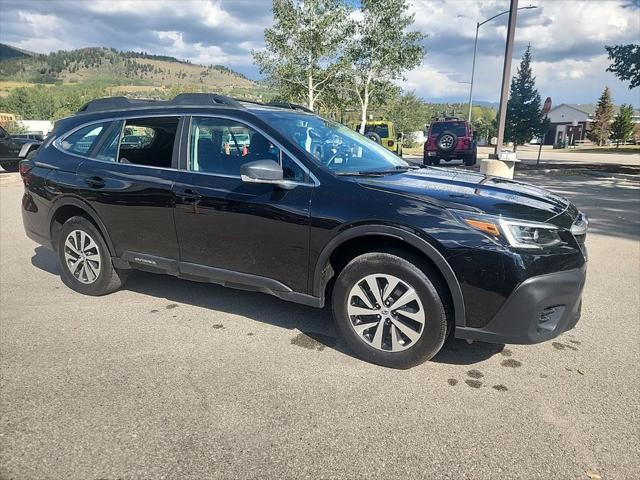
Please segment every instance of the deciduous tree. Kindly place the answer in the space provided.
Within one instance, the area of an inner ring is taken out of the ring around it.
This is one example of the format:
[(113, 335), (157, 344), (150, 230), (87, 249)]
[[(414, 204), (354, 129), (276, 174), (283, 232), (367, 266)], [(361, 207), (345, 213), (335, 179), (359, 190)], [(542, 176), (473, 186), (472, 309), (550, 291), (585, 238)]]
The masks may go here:
[(284, 97), (304, 99), (309, 109), (314, 109), (318, 100), (339, 72), (345, 68), (340, 54), (346, 39), (349, 35), (352, 24), (348, 16), (350, 9), (340, 0), (273, 0), (273, 7), (274, 26), (265, 29), (266, 50), (260, 51), (252, 51), (253, 57), (261, 72), (266, 75), (268, 80)]
[(640, 86), (640, 44), (629, 44), (624, 45), (607, 46), (604, 48), (608, 51), (609, 59), (613, 61), (607, 70), (615, 74), (620, 80), (629, 81), (629, 90)]
[(360, 0), (361, 7), (355, 27), (355, 34), (350, 42), (347, 56), (350, 66), (350, 84), (357, 97), (361, 110), (360, 134), (364, 132), (370, 101), (376, 90), (377, 86), (402, 77), (403, 72), (419, 65), (426, 53), (421, 42), (425, 36), (418, 31), (407, 31), (414, 21), (414, 15), (409, 13), (407, 1), (403, 0)]

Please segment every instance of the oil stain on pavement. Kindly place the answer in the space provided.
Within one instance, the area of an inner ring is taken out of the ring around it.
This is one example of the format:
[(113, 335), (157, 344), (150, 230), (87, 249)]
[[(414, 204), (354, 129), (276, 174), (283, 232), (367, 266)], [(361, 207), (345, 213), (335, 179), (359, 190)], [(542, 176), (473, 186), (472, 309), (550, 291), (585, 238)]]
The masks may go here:
[(501, 364), (503, 367), (516, 368), (520, 367), (522, 364), (521, 362), (513, 359), (507, 359), (503, 361), (502, 360)]
[(332, 337), (318, 333), (311, 333), (306, 334), (301, 332), (293, 338), (291, 340), (291, 344), (294, 345), (311, 350), (323, 351), (326, 346), (332, 347), (336, 345), (336, 341), (334, 337)]

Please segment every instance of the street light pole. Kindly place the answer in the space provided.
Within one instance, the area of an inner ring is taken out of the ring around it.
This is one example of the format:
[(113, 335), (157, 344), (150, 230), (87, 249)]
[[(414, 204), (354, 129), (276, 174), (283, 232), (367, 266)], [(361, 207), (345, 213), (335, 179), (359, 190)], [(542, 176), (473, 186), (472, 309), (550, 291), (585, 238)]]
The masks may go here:
[(509, 15), (509, 21), (505, 51), (503, 70), (500, 105), (498, 113), (498, 132), (497, 143), (495, 147), (495, 155), (498, 159), (501, 151), (504, 139), (504, 134), (507, 108), (507, 104), (509, 93), (509, 86), (511, 75), (511, 67), (516, 24), (517, 18), (518, 0), (511, 0)]
[(473, 94), (473, 86), (475, 70), (475, 66), (477, 50), (478, 38), (479, 29), (481, 25), (478, 21), (476, 27), (473, 58), (472, 68), (470, 89), (469, 98), (468, 122), (471, 123), (472, 118)]
[[(495, 15), (487, 19), (482, 22), (477, 22), (476, 27), (474, 46), (474, 52), (473, 57), (471, 77), (469, 98), (468, 117), (468, 121), (471, 122), (472, 117), (473, 95), (473, 89), (475, 69), (476, 60), (479, 29), (481, 26), (491, 21), (496, 18), (508, 13), (510, 13), (510, 10), (506, 10)], [(517, 8), (517, 10), (534, 9), (538, 7), (530, 5), (529, 6)]]

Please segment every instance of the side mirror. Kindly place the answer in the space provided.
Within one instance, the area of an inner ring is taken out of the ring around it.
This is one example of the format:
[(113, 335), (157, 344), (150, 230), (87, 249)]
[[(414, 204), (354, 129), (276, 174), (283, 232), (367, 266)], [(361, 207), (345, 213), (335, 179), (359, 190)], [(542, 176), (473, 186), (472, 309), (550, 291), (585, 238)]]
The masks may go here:
[(295, 184), (283, 179), (283, 170), (280, 164), (272, 160), (259, 160), (243, 164), (240, 168), (241, 178), (244, 182), (251, 183), (262, 183), (273, 184), (287, 190), (293, 188)]
[(401, 132), (400, 131), (397, 135), (397, 140), (402, 140), (403, 138), (403, 133)]

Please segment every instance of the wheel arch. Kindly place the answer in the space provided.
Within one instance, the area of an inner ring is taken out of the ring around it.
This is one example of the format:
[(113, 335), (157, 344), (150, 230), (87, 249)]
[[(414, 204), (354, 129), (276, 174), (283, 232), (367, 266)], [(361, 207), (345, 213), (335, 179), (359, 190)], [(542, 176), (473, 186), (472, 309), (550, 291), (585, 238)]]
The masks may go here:
[(465, 326), (465, 307), (461, 287), (451, 267), (442, 254), (426, 240), (415, 234), (400, 227), (385, 225), (362, 225), (352, 227), (340, 233), (330, 240), (319, 255), (313, 274), (312, 294), (321, 299), (321, 304), (324, 304), (327, 286), (336, 275), (331, 259), (343, 249), (357, 240), (365, 241), (373, 237), (383, 242), (387, 241), (396, 245), (403, 245), (414, 251), (418, 252), (434, 266), (445, 282), (450, 292), (456, 326)]
[(73, 216), (79, 215), (88, 217), (93, 222), (105, 241), (109, 250), (111, 257), (115, 256), (115, 250), (105, 225), (96, 211), (85, 201), (76, 197), (60, 197), (51, 207), (49, 217), (49, 231), (51, 240), (51, 244), (55, 250), (57, 243), (57, 236), (64, 222)]

